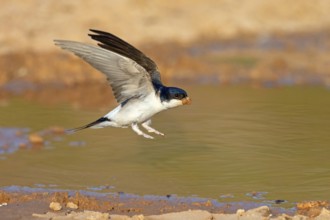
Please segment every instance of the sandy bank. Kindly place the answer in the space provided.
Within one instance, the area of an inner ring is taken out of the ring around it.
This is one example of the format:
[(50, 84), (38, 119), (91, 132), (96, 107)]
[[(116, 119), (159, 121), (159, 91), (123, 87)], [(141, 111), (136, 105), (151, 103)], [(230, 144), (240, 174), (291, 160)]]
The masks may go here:
[(215, 0), (200, 1), (195, 0), (159, 1), (155, 2), (142, 0), (136, 1), (124, 0), (104, 1), (96, 3), (92, 1), (67, 1), (63, 0), (39, 1), (34, 0), (18, 1), (3, 0), (0, 9), (0, 20), (5, 22), (0, 22), (0, 52), (30, 50), (39, 51), (52, 49), (52, 42), (54, 38), (69, 39), (84, 41), (88, 39), (85, 34), (89, 28), (97, 28), (110, 31), (120, 36), (124, 36), (128, 41), (134, 43), (175, 41), (184, 42), (190, 42), (200, 38), (212, 36), (226, 38), (238, 37), (243, 33), (265, 35), (280, 32), (292, 32), (321, 30), (329, 27), (330, 23), (328, 9), (330, 4), (328, 1), (320, 0), (311, 1), (307, 0), (300, 0), (298, 5), (295, 1), (278, 0), (274, 1), (251, 0), (247, 1)]
[(226, 204), (218, 205), (212, 200), (192, 200), (181, 198), (171, 198), (171, 196), (149, 198), (142, 196), (133, 196), (122, 194), (124, 193), (99, 196), (86, 195), (78, 192), (44, 191), (30, 193), (24, 192), (12, 192), (0, 191), (0, 211), (2, 219), (46, 219), (59, 220), (88, 219), (101, 220), (105, 219), (124, 220), (134, 219), (135, 220), (161, 220), (184, 219), (197, 220), (215, 219), (219, 220), (226, 219), (276, 219), (280, 220), (297, 219), (330, 219), (329, 203), (325, 201), (313, 201), (297, 203), (295, 208), (284, 209), (248, 203), (245, 206), (241, 205)]

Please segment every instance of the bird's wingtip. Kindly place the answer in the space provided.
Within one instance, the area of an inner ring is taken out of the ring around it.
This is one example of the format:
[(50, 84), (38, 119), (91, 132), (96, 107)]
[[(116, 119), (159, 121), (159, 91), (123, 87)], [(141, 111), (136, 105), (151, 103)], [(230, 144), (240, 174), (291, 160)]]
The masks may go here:
[[(89, 29), (89, 31), (95, 34), (110, 34), (108, 33), (107, 32), (96, 29)], [(90, 35), (92, 34), (87, 34)]]
[(64, 44), (64, 43), (69, 41), (64, 40), (54, 39), (53, 41), (56, 46), (60, 46)]

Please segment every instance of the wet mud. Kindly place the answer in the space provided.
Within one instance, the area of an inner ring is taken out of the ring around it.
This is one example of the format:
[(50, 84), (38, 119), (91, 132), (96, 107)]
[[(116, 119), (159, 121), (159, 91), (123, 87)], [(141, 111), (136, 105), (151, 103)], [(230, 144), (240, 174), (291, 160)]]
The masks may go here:
[(313, 218), (320, 215), (324, 208), (329, 209), (329, 202), (325, 201), (313, 201), (297, 203), (295, 207), (287, 209), (276, 207), (264, 207), (263, 204), (251, 203), (220, 203), (214, 200), (194, 198), (182, 198), (170, 195), (164, 196), (139, 196), (122, 193), (117, 193), (105, 195), (91, 195), (85, 192), (62, 191), (16, 192), (0, 191), (0, 209), (2, 216), (6, 216), (6, 219), (15, 219), (19, 218), (28, 219), (33, 219), (38, 217), (63, 216), (67, 216), (74, 211), (78, 213), (83, 211), (83, 215), (87, 216), (92, 213), (84, 212), (84, 210), (94, 211), (111, 215), (118, 215), (131, 216), (142, 215), (146, 216), (151, 215), (160, 215), (168, 213), (178, 213), (191, 210), (201, 210), (216, 214), (227, 214), (228, 218), (232, 214), (238, 214), (243, 215), (244, 210), (255, 210), (255, 212), (261, 214), (260, 209), (264, 210), (262, 215), (269, 216), (280, 219), (290, 219), (293, 215), (309, 217)]

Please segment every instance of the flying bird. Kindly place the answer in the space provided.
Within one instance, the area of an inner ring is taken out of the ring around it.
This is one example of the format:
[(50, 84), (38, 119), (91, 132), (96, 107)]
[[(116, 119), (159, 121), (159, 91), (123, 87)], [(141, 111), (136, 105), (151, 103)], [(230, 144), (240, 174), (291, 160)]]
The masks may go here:
[(119, 105), (111, 111), (99, 119), (84, 126), (72, 129), (73, 132), (88, 128), (102, 128), (107, 126), (124, 128), (131, 127), (134, 132), (146, 138), (153, 139), (153, 137), (139, 129), (138, 123), (150, 133), (154, 133), (158, 135), (165, 135), (151, 127), (151, 117), (160, 112), (165, 110), (183, 105), (190, 104), (191, 100), (183, 89), (163, 85), (159, 71), (155, 62), (133, 46), (113, 34), (102, 31), (91, 29), (90, 37), (94, 40), (98, 41), (98, 46), (78, 42), (63, 40), (54, 40), (55, 44), (65, 50), (71, 51), (76, 55), (104, 74), (106, 75), (115, 97)]

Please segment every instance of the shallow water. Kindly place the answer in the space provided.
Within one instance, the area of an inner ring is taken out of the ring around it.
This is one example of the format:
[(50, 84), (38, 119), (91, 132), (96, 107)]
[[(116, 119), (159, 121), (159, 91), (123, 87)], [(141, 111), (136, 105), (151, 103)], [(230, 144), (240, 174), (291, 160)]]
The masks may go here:
[(166, 137), (158, 137), (154, 140), (143, 139), (128, 129), (111, 128), (95, 130), (85, 130), (72, 135), (55, 135), (45, 136), (46, 141), (43, 147), (28, 146), (23, 148), (15, 148), (7, 132), (11, 128), (20, 130), (20, 137), (24, 141), (28, 132), (37, 132), (54, 125), (67, 128), (79, 126), (94, 120), (103, 115), (107, 111), (93, 110), (76, 110), (67, 105), (57, 106), (46, 106), (21, 100), (12, 100), (0, 108), (1, 127), (0, 132), (0, 186), (21, 186), (68, 189), (77, 189), (104, 192), (124, 192), (142, 195), (159, 195), (176, 194), (180, 196), (193, 196), (214, 198), (223, 201), (271, 201), (279, 199), (294, 202), (304, 200), (329, 199), (330, 195), (330, 146), (330, 91), (324, 88), (316, 87), (260, 88), (238, 87), (185, 86), (193, 100), (193, 104), (161, 113), (153, 118), (153, 127), (165, 133)]

